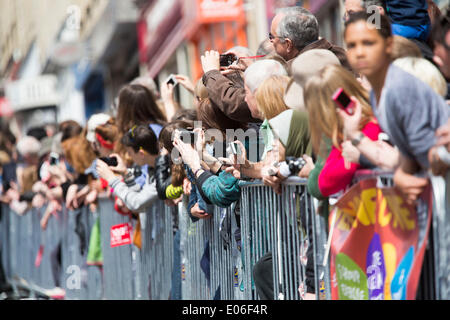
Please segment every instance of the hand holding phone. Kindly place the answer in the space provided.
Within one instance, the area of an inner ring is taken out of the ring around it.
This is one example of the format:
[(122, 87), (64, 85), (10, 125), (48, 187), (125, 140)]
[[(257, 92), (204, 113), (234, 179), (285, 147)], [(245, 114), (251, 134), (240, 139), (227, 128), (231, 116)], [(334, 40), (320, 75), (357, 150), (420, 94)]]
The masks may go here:
[(99, 159), (103, 161), (109, 166), (114, 167), (118, 165), (118, 162), (116, 157), (100, 157)]
[(235, 142), (231, 142), (233, 143), (230, 143), (230, 148), (231, 152), (235, 155), (241, 155), (242, 153), (242, 152), (239, 145)]
[(334, 94), (333, 93), (332, 99), (337, 105), (338, 107), (344, 111), (349, 115), (353, 115), (355, 111), (355, 103), (344, 90), (343, 88), (338, 88)]
[(167, 78), (166, 83), (167, 84), (172, 84), (173, 88), (174, 87), (178, 84), (178, 80), (176, 78), (174, 74), (172, 74)]

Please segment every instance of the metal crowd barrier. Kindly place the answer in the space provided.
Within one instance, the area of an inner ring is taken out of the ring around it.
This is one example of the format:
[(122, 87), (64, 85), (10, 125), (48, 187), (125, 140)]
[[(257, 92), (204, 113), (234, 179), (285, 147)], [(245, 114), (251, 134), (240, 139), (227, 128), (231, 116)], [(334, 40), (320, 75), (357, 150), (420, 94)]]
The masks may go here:
[[(306, 190), (306, 180), (291, 178), (283, 183), (281, 195), (275, 194), (270, 187), (264, 186), (260, 181), (250, 182), (241, 182), (241, 199), (227, 208), (216, 207), (211, 218), (192, 222), (186, 211), (187, 197), (176, 207), (168, 207), (160, 200), (144, 213), (139, 214), (142, 233), (141, 249), (133, 244), (111, 247), (110, 231), (112, 226), (129, 222), (134, 229), (138, 220), (116, 213), (110, 199), (99, 199), (97, 213), (91, 213), (86, 207), (72, 212), (65, 209), (51, 218), (45, 231), (40, 229), (40, 220), (45, 208), (31, 210), (20, 216), (4, 205), (0, 228), (1, 260), (8, 280), (15, 285), (27, 286), (35, 298), (58, 285), (66, 291), (65, 299), (101, 299), (124, 300), (130, 299), (248, 300), (259, 299), (254, 283), (253, 268), (263, 255), (272, 251), (274, 299), (297, 300), (302, 298), (306, 288), (306, 271), (308, 246), (314, 255), (311, 262), (316, 299), (330, 299), (330, 274), (326, 257), (327, 219), (316, 213), (316, 203)], [(448, 234), (449, 192), (443, 179), (432, 179), (435, 201), (433, 216), (433, 230), (424, 263), (421, 298), (448, 299), (450, 291), (449, 246)], [(103, 259), (103, 266), (88, 266), (86, 261), (91, 229), (98, 216), (100, 220), (101, 240)], [(41, 262), (36, 265), (39, 248), (43, 248)], [(390, 178), (386, 175), (386, 184)]]
[(242, 183), (241, 212), (242, 238), (245, 255), (244, 262), (246, 287), (253, 289), (246, 291), (245, 299), (258, 299), (253, 283), (252, 268), (265, 253), (272, 252), (274, 293), (274, 299), (300, 300), (306, 292), (306, 270), (308, 246), (312, 246), (314, 258), (313, 267), (316, 299), (326, 299), (330, 297), (329, 278), (329, 272), (323, 262), (327, 237), (327, 226), (325, 218), (315, 213), (315, 207), (313, 199), (306, 191), (306, 180), (294, 177), (283, 183), (281, 195), (276, 195), (269, 186), (265, 186), (260, 182)]
[(435, 299), (444, 300), (450, 300), (450, 172), (448, 172), (446, 177), (432, 177), (431, 181), (433, 188), (433, 192), (434, 202), (431, 239), (432, 239), (434, 246), (433, 255), (434, 253), (434, 272), (433, 276), (436, 294)]
[[(21, 216), (11, 210), (8, 206), (2, 205), (2, 219), (0, 225), (2, 253), (2, 261), (6, 276), (17, 293), (19, 287), (29, 290), (31, 298), (48, 296), (52, 294), (51, 290), (58, 286), (66, 290), (65, 299), (100, 299), (102, 295), (101, 290), (101, 276), (100, 271), (86, 265), (86, 261), (88, 237), (93, 221), (92, 215), (85, 209), (74, 211), (63, 210), (50, 218), (46, 229), (42, 230), (39, 224), (46, 207), (29, 210)], [(69, 280), (72, 275), (76, 278), (74, 283)]]

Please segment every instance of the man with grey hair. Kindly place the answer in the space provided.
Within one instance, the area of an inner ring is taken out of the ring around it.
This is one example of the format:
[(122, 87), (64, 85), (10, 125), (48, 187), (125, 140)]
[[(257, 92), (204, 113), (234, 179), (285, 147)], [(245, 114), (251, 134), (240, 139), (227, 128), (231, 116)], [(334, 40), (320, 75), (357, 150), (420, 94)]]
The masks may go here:
[(284, 58), (287, 61), (289, 70), (293, 59), (302, 53), (312, 49), (324, 49), (329, 50), (337, 56), (343, 66), (349, 70), (352, 70), (347, 60), (345, 50), (332, 44), (323, 38), (319, 39), (319, 25), (315, 16), (303, 7), (295, 6), (280, 9), (273, 19), (271, 25), (269, 37), (277, 54)]

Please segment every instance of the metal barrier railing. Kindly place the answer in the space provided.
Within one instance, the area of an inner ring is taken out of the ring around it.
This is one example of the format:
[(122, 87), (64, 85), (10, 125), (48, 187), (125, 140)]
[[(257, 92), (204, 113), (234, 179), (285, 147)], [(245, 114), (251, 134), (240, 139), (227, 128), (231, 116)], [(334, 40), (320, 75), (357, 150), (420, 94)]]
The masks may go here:
[(431, 231), (432, 237), (430, 237), (434, 246), (433, 250), (434, 258), (434, 277), (433, 277), (436, 295), (435, 298), (441, 300), (446, 300), (450, 299), (450, 172), (448, 172), (446, 177), (432, 177), (431, 181), (433, 188), (433, 193), (434, 201), (432, 226)]
[[(110, 230), (112, 226), (128, 223), (135, 229), (137, 220), (117, 213), (110, 199), (99, 199), (97, 213), (90, 213), (86, 207), (75, 211), (64, 210), (51, 218), (45, 231), (40, 228), (40, 220), (45, 208), (31, 210), (20, 216), (4, 206), (0, 225), (1, 257), (7, 278), (15, 284), (29, 286), (33, 298), (58, 285), (65, 289), (65, 299), (176, 299), (176, 294), (171, 291), (179, 279), (181, 299), (204, 300), (218, 299), (225, 300), (259, 299), (255, 286), (253, 269), (256, 263), (268, 252), (272, 252), (273, 284), (273, 299), (302, 299), (307, 280), (314, 283), (316, 299), (331, 299), (330, 275), (326, 252), (327, 235), (327, 218), (315, 213), (317, 205), (306, 189), (306, 180), (291, 178), (283, 183), (281, 195), (275, 194), (270, 187), (265, 186), (260, 182), (241, 182), (241, 199), (227, 208), (216, 207), (212, 218), (192, 222), (186, 211), (187, 196), (177, 207), (168, 207), (160, 200), (140, 216), (142, 243), (140, 250), (136, 245), (111, 246)], [(437, 180), (433, 182), (436, 209), (433, 218), (433, 229), (431, 247), (431, 269), (424, 269), (429, 282), (434, 280), (433, 286), (428, 286), (423, 292), (436, 290), (436, 299), (447, 299), (450, 292), (448, 258), (448, 191), (443, 180)], [(100, 221), (103, 266), (87, 266), (86, 261), (90, 232), (98, 216)], [(174, 233), (174, 217), (177, 223), (180, 241), (179, 250)], [(37, 259), (40, 248), (43, 248), (41, 260)]]
[[(268, 252), (272, 252), (274, 293), (274, 299), (286, 299), (291, 300), (300, 299), (306, 291), (306, 274), (308, 245), (312, 248), (311, 265), (313, 273), (308, 275), (315, 284), (316, 299), (326, 299), (330, 297), (329, 284), (329, 273), (323, 262), (327, 237), (327, 227), (325, 218), (315, 213), (315, 207), (313, 199), (306, 191), (306, 179), (290, 178), (283, 183), (281, 195), (276, 195), (270, 187), (265, 186), (260, 182), (242, 183), (241, 209), (242, 236), (245, 255), (244, 259), (245, 277), (245, 283), (248, 288), (253, 287), (253, 277), (251, 271), (254, 265)], [(247, 290), (245, 299), (258, 299), (257, 294), (255, 290)]]

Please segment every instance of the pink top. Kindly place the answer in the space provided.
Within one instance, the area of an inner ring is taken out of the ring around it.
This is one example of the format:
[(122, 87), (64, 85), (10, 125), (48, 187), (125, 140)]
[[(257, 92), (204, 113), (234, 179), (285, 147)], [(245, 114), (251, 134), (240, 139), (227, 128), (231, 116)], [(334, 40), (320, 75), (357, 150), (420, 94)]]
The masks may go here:
[[(349, 169), (345, 168), (344, 159), (340, 150), (333, 146), (330, 153), (318, 178), (319, 188), (323, 196), (327, 197), (345, 189), (351, 182), (354, 174), (360, 167), (360, 164), (350, 163)], [(369, 138), (374, 141), (378, 140), (378, 135), (382, 131), (377, 122), (371, 121), (361, 131)]]

